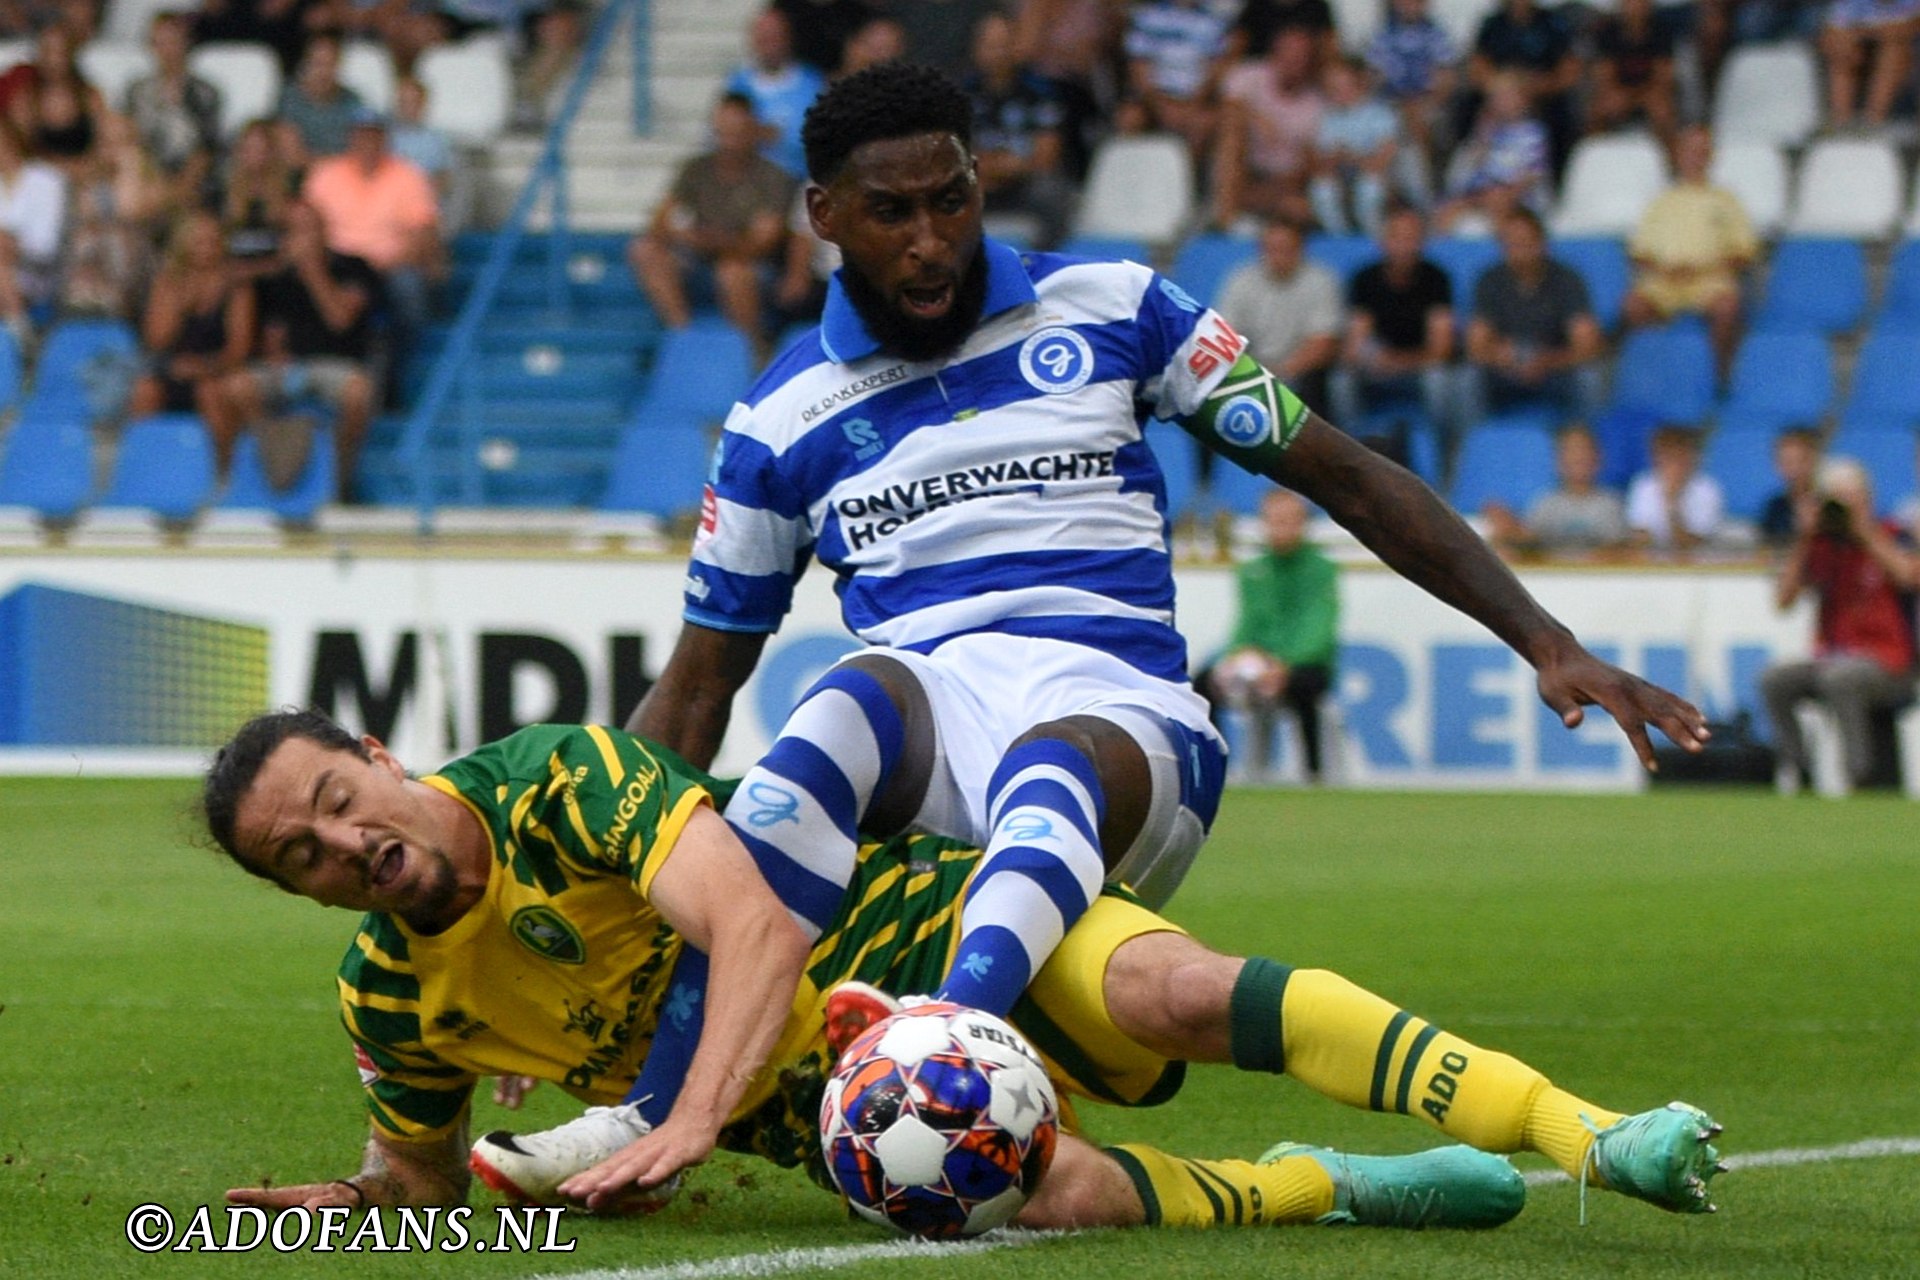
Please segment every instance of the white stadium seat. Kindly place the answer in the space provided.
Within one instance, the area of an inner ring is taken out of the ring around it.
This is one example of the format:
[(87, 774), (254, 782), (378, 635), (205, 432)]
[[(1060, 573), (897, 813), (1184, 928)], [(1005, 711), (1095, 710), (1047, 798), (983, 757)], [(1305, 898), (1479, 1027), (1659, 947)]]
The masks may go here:
[(242, 42), (211, 42), (195, 48), (189, 56), (189, 67), (192, 73), (212, 83), (221, 93), (221, 132), (230, 138), (251, 120), (272, 116), (277, 109), (282, 83), (280, 63), (265, 44)]
[(1076, 236), (1134, 239), (1153, 245), (1172, 243), (1184, 230), (1194, 207), (1191, 157), (1182, 139), (1169, 135), (1115, 137), (1102, 144), (1094, 156), (1074, 232)]
[(108, 0), (100, 30), (103, 38), (114, 42), (144, 45), (153, 15), (163, 12), (194, 13), (200, 6), (197, 0)]
[(1615, 236), (1631, 234), (1648, 205), (1668, 184), (1668, 164), (1662, 147), (1650, 135), (1631, 133), (1583, 139), (1573, 150), (1552, 225), (1555, 235)]
[(0, 72), (33, 59), (35, 50), (33, 41), (29, 39), (0, 41)]
[(1777, 45), (1744, 46), (1733, 51), (1722, 71), (1714, 101), (1713, 126), (1719, 141), (1763, 141), (1793, 148), (1805, 142), (1819, 126), (1821, 116), (1820, 72), (1811, 46), (1797, 42)]
[(1771, 143), (1755, 141), (1735, 141), (1717, 145), (1709, 174), (1709, 181), (1732, 192), (1740, 202), (1757, 232), (1763, 235), (1773, 235), (1783, 224), (1788, 210), (1789, 168), (1784, 152)]
[(395, 73), (391, 57), (385, 46), (374, 42), (354, 41), (345, 46), (340, 67), (340, 81), (356, 93), (367, 106), (383, 114), (392, 112), (394, 97)]
[(1906, 233), (1910, 236), (1920, 236), (1920, 170), (1917, 170), (1913, 189), (1913, 197), (1910, 209), (1905, 224)]
[(1810, 147), (1800, 164), (1794, 205), (1787, 229), (1792, 235), (1867, 238), (1878, 238), (1891, 234), (1900, 218), (1903, 192), (1900, 163), (1894, 148), (1886, 142), (1860, 139), (1824, 139)]
[(458, 44), (431, 48), (419, 58), (416, 73), (428, 95), (426, 122), (447, 132), (456, 142), (472, 145), (486, 145), (504, 132), (512, 107), (512, 77), (504, 40), (493, 36), (475, 36)]
[(1472, 49), (1481, 24), (1488, 15), (1499, 6), (1501, 0), (1433, 0), (1429, 10), (1431, 15), (1449, 34), (1462, 58)]
[(78, 52), (78, 63), (83, 77), (98, 90), (110, 108), (121, 111), (125, 108), (127, 90), (134, 81), (150, 73), (153, 64), (152, 55), (144, 45), (97, 39), (84, 47)]
[(1336, 30), (1345, 49), (1357, 53), (1364, 53), (1385, 20), (1387, 4), (1385, 0), (1332, 0)]

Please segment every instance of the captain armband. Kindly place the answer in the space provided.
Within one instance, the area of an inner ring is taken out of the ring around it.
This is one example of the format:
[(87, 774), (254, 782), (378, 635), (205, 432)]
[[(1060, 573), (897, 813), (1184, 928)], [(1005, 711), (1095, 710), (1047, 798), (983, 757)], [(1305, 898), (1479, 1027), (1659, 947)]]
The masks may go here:
[(1303, 401), (1249, 354), (1242, 354), (1217, 388), (1206, 397), (1196, 411), (1179, 419), (1180, 425), (1206, 445), (1251, 473), (1267, 475), (1306, 423), (1309, 411)]

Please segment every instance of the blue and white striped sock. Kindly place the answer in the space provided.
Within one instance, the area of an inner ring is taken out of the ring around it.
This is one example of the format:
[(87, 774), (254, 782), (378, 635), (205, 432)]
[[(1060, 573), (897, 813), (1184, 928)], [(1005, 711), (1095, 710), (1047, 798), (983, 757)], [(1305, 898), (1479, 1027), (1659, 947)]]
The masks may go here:
[(939, 991), (939, 998), (1005, 1016), (1064, 936), (1101, 890), (1106, 872), (1097, 835), (1106, 804), (1098, 776), (1088, 757), (1059, 739), (1037, 739), (1010, 749), (988, 786), (992, 834), (962, 910), (962, 933), (953, 965)]

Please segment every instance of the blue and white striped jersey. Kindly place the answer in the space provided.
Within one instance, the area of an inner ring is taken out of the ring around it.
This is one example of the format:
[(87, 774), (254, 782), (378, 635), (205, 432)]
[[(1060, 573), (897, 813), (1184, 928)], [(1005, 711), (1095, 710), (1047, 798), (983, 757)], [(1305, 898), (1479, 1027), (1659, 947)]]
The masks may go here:
[(1100, 649), (1161, 680), (1187, 680), (1185, 643), (1173, 626), (1174, 591), (1162, 474), (1142, 434), (1147, 418), (1194, 414), (1245, 346), (1225, 320), (1143, 266), (1018, 252), (989, 239), (984, 317), (960, 350), (942, 361), (908, 363), (881, 352), (835, 281), (820, 326), (782, 354), (730, 414), (717, 452), (687, 580), (685, 617), (720, 630), (767, 632), (777, 628), (810, 555), (836, 573), (845, 624), (869, 643), (925, 653), (957, 635), (986, 631), (1063, 640)]

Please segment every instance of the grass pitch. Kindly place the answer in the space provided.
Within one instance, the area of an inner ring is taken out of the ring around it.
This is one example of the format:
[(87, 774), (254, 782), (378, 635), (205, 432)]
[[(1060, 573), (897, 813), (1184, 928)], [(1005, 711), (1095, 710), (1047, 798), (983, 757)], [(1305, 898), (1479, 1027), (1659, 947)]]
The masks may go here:
[[(1718, 1115), (1730, 1154), (1920, 1134), (1919, 810), (1897, 799), (1823, 801), (1726, 792), (1595, 798), (1237, 792), (1171, 916), (1220, 947), (1333, 968), (1465, 1036), (1515, 1053), (1594, 1100), (1629, 1111), (1684, 1096)], [(136, 1254), (122, 1235), (131, 1208), (154, 1201), (184, 1220), (231, 1184), (319, 1180), (355, 1170), (364, 1131), (351, 1059), (332, 1006), (332, 972), (355, 921), (281, 894), (186, 846), (191, 783), (0, 779), (0, 1276), (246, 1275), (264, 1255)], [(1719, 1216), (1683, 1220), (1604, 1194), (1580, 1229), (1571, 1185), (1536, 1187), (1520, 1220), (1489, 1234), (1322, 1230), (1094, 1233), (990, 1254), (857, 1262), (834, 1275), (944, 1278), (1030, 1272), (1064, 1280), (1083, 1276), (1920, 1277), (1920, 1158), (1887, 1158), (1738, 1171), (1718, 1183)], [(647, 1221), (564, 1220), (573, 1254), (295, 1254), (270, 1261), (282, 1274), (512, 1277), (651, 1267), (772, 1251), (882, 1243), (796, 1174), (726, 1157), (699, 1171), (674, 1207)], [(1373, 1151), (1417, 1150), (1440, 1139), (1416, 1120), (1350, 1112), (1288, 1081), (1207, 1067), (1169, 1105), (1147, 1112), (1084, 1109), (1095, 1139), (1152, 1141), (1186, 1153), (1251, 1156), (1282, 1136)], [(571, 1115), (570, 1100), (549, 1089), (528, 1104), (534, 1126)], [(503, 1114), (480, 1103), (481, 1128)]]

